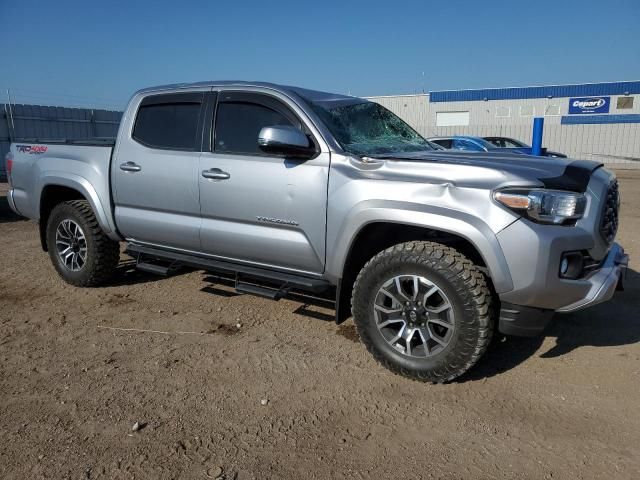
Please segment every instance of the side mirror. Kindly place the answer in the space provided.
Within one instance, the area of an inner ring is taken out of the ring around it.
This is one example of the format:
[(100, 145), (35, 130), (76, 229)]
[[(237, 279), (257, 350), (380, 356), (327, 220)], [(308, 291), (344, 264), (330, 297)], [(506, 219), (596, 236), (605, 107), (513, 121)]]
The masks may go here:
[(277, 154), (295, 158), (308, 159), (315, 155), (316, 151), (315, 148), (305, 134), (297, 128), (290, 126), (272, 126), (262, 128), (259, 134), (258, 140), (258, 144), (261, 150), (267, 153)]

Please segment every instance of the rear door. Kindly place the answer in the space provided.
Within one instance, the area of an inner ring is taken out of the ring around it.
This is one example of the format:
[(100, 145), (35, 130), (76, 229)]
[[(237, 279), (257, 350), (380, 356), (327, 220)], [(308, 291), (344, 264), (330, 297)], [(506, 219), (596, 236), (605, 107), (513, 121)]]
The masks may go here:
[(125, 120), (114, 157), (112, 173), (116, 223), (120, 232), (129, 240), (186, 250), (199, 250), (200, 245), (199, 238), (200, 210), (198, 184), (199, 160), (201, 147), (205, 92), (154, 94), (141, 99), (135, 118)]
[[(211, 111), (212, 136), (208, 152), (203, 152), (200, 162), (200, 174), (199, 178), (202, 220), (201, 241), (203, 253), (242, 262), (303, 272), (320, 273), (324, 269), (325, 250), (326, 204), (330, 154), (324, 143), (314, 136), (302, 117), (299, 108), (289, 103), (280, 94), (221, 90), (218, 95), (217, 107)], [(276, 125), (291, 125), (304, 131), (317, 148), (317, 157), (303, 161), (265, 154), (258, 146), (258, 135), (261, 128)]]

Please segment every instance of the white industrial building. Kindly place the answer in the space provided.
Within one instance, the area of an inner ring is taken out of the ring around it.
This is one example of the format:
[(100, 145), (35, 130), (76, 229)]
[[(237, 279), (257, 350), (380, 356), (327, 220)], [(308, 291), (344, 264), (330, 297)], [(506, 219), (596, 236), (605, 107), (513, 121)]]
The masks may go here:
[(514, 138), (531, 144), (533, 117), (544, 117), (544, 129), (543, 146), (551, 150), (564, 153), (573, 158), (600, 160), (615, 168), (640, 168), (640, 81), (606, 83), (446, 91), (435, 91), (427, 94), (368, 97), (393, 111), (426, 137), (456, 135), (501, 136)]

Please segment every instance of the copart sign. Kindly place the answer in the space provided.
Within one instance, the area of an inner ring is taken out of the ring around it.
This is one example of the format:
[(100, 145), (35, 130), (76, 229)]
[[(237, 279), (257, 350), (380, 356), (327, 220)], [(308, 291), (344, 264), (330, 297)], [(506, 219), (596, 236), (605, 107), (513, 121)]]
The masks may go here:
[(569, 103), (569, 114), (584, 114), (605, 113), (609, 113), (610, 97), (586, 97), (570, 98)]

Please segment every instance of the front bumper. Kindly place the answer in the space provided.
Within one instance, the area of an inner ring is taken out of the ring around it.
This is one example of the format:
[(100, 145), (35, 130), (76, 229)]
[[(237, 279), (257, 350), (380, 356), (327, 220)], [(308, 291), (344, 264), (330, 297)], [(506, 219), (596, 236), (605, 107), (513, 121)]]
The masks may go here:
[(565, 313), (577, 311), (606, 301), (612, 298), (618, 286), (620, 286), (626, 274), (629, 257), (618, 243), (614, 243), (602, 263), (601, 267), (581, 282), (588, 282), (589, 288), (583, 298), (555, 310), (514, 304), (502, 301), (499, 318), (499, 331), (507, 335), (524, 336), (535, 336), (541, 333), (556, 312)]
[(564, 307), (557, 309), (557, 312), (565, 313), (580, 310), (608, 300), (613, 296), (619, 282), (624, 279), (629, 261), (629, 256), (624, 253), (624, 248), (617, 243), (614, 242), (603, 263), (601, 268), (590, 275), (587, 280), (590, 285), (589, 290), (584, 298)]

